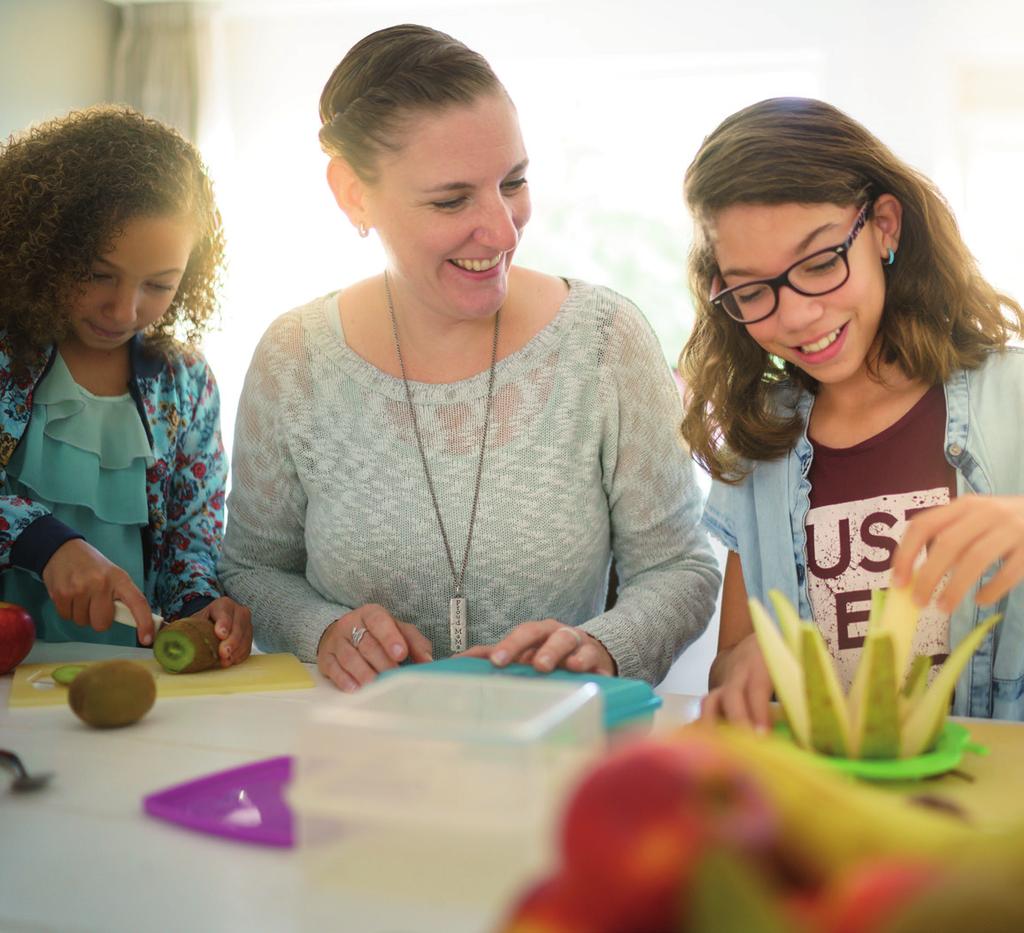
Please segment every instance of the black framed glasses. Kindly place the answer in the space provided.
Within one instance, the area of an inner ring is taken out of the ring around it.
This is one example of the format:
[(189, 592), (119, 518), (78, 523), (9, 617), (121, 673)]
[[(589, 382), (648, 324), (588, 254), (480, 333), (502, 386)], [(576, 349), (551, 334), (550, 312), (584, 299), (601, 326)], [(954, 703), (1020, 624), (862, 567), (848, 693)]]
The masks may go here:
[(772, 278), (747, 282), (713, 293), (709, 300), (733, 319), (748, 325), (766, 319), (778, 309), (780, 287), (787, 286), (803, 296), (820, 296), (836, 290), (845, 284), (850, 274), (848, 254), (853, 242), (866, 224), (870, 202), (862, 207), (849, 234), (843, 242), (837, 245), (819, 250), (798, 260), (780, 274)]

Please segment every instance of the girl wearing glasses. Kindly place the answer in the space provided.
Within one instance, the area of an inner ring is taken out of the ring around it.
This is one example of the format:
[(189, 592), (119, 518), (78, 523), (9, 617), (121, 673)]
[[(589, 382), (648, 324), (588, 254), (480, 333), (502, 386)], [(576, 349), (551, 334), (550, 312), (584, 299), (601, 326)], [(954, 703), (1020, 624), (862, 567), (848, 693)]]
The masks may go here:
[(860, 125), (827, 103), (803, 99), (772, 99), (729, 116), (705, 141), (686, 173), (685, 194), (696, 228), (689, 266), (697, 320), (679, 363), (688, 388), (683, 434), (715, 481), (702, 520), (728, 547), (717, 658), (712, 665), (704, 714), (767, 727), (771, 686), (746, 607), (748, 595), (765, 602), (769, 588), (779, 589), (820, 628), (848, 688), (863, 640), (872, 590), (906, 583), (916, 567), (915, 598), (923, 608), (914, 648), (938, 664), (977, 622), (998, 610), (1005, 617), (959, 680), (953, 714), (1024, 720), (1024, 557), (1024, 439), (1019, 412), (1024, 409), (1024, 353), (1007, 345), (1024, 330), (1024, 308), (983, 280), (939, 191)]

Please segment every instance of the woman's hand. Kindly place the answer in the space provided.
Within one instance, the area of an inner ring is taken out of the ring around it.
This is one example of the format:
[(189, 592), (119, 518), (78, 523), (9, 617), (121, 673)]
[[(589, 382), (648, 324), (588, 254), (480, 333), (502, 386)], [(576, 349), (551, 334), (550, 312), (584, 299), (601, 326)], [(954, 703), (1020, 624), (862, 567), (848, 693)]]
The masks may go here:
[[(1024, 496), (1004, 497), (965, 495), (946, 505), (932, 508), (914, 517), (908, 525), (900, 545), (892, 557), (892, 586), (904, 585), (914, 578), (913, 598), (919, 606), (927, 605), (942, 578), (951, 571), (948, 582), (937, 602), (938, 609), (951, 613), (972, 587), (996, 561), (1002, 560), (1002, 566), (988, 582), (977, 591), (976, 602), (983, 606), (996, 602), (1024, 579)], [(923, 547), (927, 557), (915, 573), (914, 564)]]
[(109, 629), (113, 621), (115, 599), (121, 600), (128, 608), (136, 623), (139, 642), (144, 645), (152, 644), (154, 629), (151, 611), (145, 597), (133, 582), (129, 574), (82, 539), (74, 539), (66, 542), (55, 551), (43, 569), (42, 580), (60, 616), (80, 626), (102, 631)]
[(214, 625), (215, 633), (220, 642), (218, 651), (221, 665), (224, 669), (243, 661), (250, 655), (253, 639), (253, 631), (251, 621), (251, 612), (248, 608), (237, 603), (229, 597), (225, 596), (213, 601), (201, 610), (193, 614), (195, 618), (209, 619)]
[(767, 667), (755, 636), (752, 632), (716, 659), (713, 675), (719, 684), (708, 693), (701, 704), (701, 719), (706, 721), (722, 719), (735, 723), (753, 727), (759, 730), (767, 730), (771, 724), (770, 702), (773, 690)]
[(602, 643), (582, 629), (565, 625), (554, 619), (528, 621), (517, 626), (502, 640), (494, 645), (476, 646), (464, 652), (464, 656), (489, 658), (495, 666), (501, 667), (514, 662), (532, 664), (536, 670), (547, 673), (559, 666), (575, 672), (594, 673), (612, 676), (617, 674), (617, 665)]
[(395, 667), (407, 658), (415, 662), (428, 662), (433, 660), (431, 643), (415, 626), (396, 620), (381, 605), (367, 604), (348, 613), (331, 623), (321, 637), (317, 653), (318, 670), (344, 691), (352, 692), (373, 681), (378, 673)]

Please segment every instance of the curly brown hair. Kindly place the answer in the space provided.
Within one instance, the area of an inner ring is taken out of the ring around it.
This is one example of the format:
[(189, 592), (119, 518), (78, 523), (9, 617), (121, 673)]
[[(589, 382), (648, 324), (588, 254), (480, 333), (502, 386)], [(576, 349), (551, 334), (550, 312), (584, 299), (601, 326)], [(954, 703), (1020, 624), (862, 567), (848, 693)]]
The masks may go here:
[(217, 309), (217, 293), (224, 265), (224, 236), (210, 181), (197, 150), (172, 129), (127, 107), (97, 106), (39, 124), (19, 136), (12, 136), (0, 150), (0, 326), (5, 330), (17, 363), (67, 335), (68, 309), (97, 258), (110, 250), (126, 223), (141, 216), (185, 216), (196, 225), (197, 240), (168, 313), (145, 332), (148, 347), (170, 353), (177, 337), (195, 345)]
[(694, 220), (695, 234), (688, 261), (690, 286), (695, 306), (695, 325), (680, 357), (679, 368), (687, 389), (682, 431), (695, 459), (717, 479), (737, 483), (750, 471), (750, 461), (778, 459), (790, 451), (804, 427), (798, 415), (777, 412), (773, 389), (786, 380), (814, 394), (819, 383), (796, 365), (767, 354), (748, 334), (745, 327), (710, 304), (709, 295), (719, 271), (709, 230), (718, 212), (737, 204), (773, 205), (791, 203), (860, 206), (888, 192), (903, 205), (898, 260), (887, 267), (878, 361), (897, 365), (909, 377), (933, 385), (945, 381), (955, 369), (978, 368), (989, 351), (1005, 347), (1011, 338), (1024, 332), (1024, 310), (1018, 302), (994, 289), (983, 277), (961, 237), (952, 211), (932, 182), (898, 158), (860, 124), (828, 103), (799, 97), (763, 100), (730, 116), (707, 137), (687, 170), (683, 193)]

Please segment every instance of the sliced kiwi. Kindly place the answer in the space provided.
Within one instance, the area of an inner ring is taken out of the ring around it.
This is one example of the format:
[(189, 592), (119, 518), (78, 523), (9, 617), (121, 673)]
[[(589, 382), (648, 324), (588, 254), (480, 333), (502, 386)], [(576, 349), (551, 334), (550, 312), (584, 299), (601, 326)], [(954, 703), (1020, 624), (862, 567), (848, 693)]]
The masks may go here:
[(86, 668), (82, 665), (68, 664), (55, 668), (51, 673), (52, 679), (57, 683), (67, 686)]
[(211, 621), (194, 617), (186, 617), (164, 626), (159, 630), (154, 643), (154, 655), (163, 668), (170, 673), (192, 673), (202, 671), (219, 665), (219, 641)]
[(98, 728), (120, 727), (136, 722), (153, 706), (156, 696), (155, 680), (149, 670), (142, 665), (128, 660), (117, 659), (88, 665), (71, 682), (68, 694), (69, 705), (76, 715), (89, 725)]

